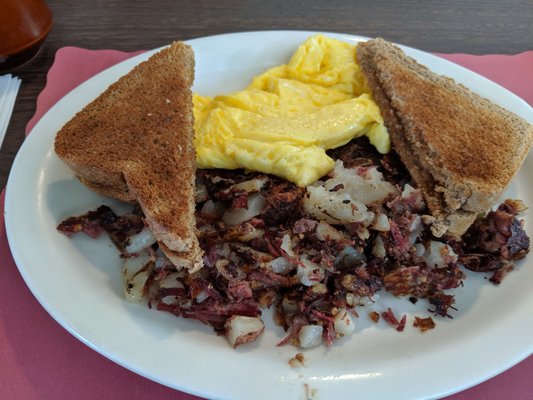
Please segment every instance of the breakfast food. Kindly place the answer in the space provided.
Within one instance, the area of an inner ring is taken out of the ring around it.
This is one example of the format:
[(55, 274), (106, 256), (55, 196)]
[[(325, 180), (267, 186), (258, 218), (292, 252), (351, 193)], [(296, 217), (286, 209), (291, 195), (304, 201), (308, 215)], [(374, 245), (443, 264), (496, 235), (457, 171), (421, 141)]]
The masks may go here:
[(194, 55), (192, 49), (184, 43), (177, 42), (152, 56), (149, 60), (138, 65), (82, 110), (59, 131), (55, 140), (55, 152), (76, 174), (80, 181), (96, 192), (125, 201), (140, 204), (147, 224), (164, 252), (175, 265), (186, 267), (192, 271), (202, 267), (202, 254), (197, 241), (194, 220), (195, 172), (195, 151), (193, 143), (193, 120), (190, 88), (194, 78)]
[(533, 126), (514, 114), (483, 98), (449, 78), (436, 74), (406, 55), (397, 47), (381, 38), (358, 44), (357, 53), (358, 61), (372, 91), (373, 96), (380, 107), (395, 149), (423, 194), (430, 211), (435, 218), (431, 230), (437, 237), (446, 233), (461, 237), (479, 215), (486, 213), (499, 197), (521, 165), (533, 140)]
[[(489, 273), (491, 282), (498, 284), (513, 267), (513, 262), (527, 256), (530, 243), (519, 215), (526, 208), (521, 201), (508, 200), (477, 220), (462, 237), (435, 234), (422, 188), (418, 188), (393, 149), (388, 148), (388, 137), (357, 66), (353, 62), (344, 64), (331, 81), (353, 91), (346, 98), (313, 83), (290, 81), (287, 66), (272, 69), (252, 81), (262, 87), (212, 99), (195, 96), (194, 107), (199, 164), (203, 167), (196, 170), (195, 212), (196, 234), (203, 257), (203, 268), (193, 271), (178, 267), (158, 241), (158, 233), (152, 231), (143, 204), (120, 216), (107, 206), (62, 221), (57, 228), (68, 236), (81, 231), (93, 237), (107, 231), (125, 261), (123, 268), (125, 297), (131, 301), (147, 300), (151, 307), (185, 318), (192, 318), (210, 325), (234, 347), (259, 339), (265, 328), (261, 315), (264, 308), (274, 308), (275, 322), (287, 332), (279, 345), (290, 343), (307, 349), (354, 333), (358, 308), (374, 303), (383, 289), (394, 295), (428, 302), (429, 312), (438, 317), (453, 317), (456, 307), (453, 290), (463, 284), (466, 268), (472, 271)], [(280, 121), (292, 127), (290, 108), (298, 115), (305, 109), (323, 116), (323, 108), (306, 103), (308, 98), (331, 100), (335, 96), (339, 100), (323, 107), (350, 104), (357, 115), (355, 125), (345, 125), (337, 132), (327, 131), (335, 139), (331, 142), (309, 129), (280, 142), (275, 134)], [(290, 60), (300, 60), (296, 65), (323, 65), (329, 70), (323, 75), (331, 77), (328, 61), (346, 59), (338, 54), (356, 56), (355, 49), (319, 38), (310, 38)], [(324, 154), (308, 160), (309, 168), (320, 164), (320, 160), (332, 160), (326, 172), (315, 180), (304, 168), (285, 157), (276, 158), (274, 149), (283, 154), (288, 143), (300, 146), (303, 153), (311, 147)], [(418, 316), (408, 325), (408, 315), (398, 316), (386, 306), (370, 315), (377, 324), (380, 319), (400, 332), (410, 325), (421, 330), (431, 330), (436, 324), (430, 316)], [(250, 154), (242, 143), (244, 132), (253, 136)], [(281, 110), (258, 100), (273, 99), (272, 103), (293, 104)], [(272, 97), (267, 86), (281, 93), (286, 87), (291, 95)], [(238, 164), (246, 153), (252, 164)], [(262, 118), (248, 113), (255, 106)], [(305, 95), (299, 97), (291, 92), (295, 87)], [(300, 56), (307, 52), (312, 55), (308, 61)], [(294, 174), (278, 173), (291, 167)], [(355, 106), (363, 98), (364, 108)]]
[[(118, 246), (124, 259), (125, 295), (129, 301), (147, 300), (152, 307), (185, 318), (192, 318), (213, 326), (216, 332), (226, 335), (231, 345), (236, 346), (256, 340), (263, 333), (262, 308), (275, 308), (275, 321), (288, 332), (279, 345), (291, 343), (307, 349), (323, 343), (330, 345), (338, 338), (354, 334), (357, 310), (376, 301), (382, 289), (396, 295), (428, 302), (428, 309), (436, 316), (452, 318), (457, 307), (452, 290), (461, 286), (465, 277), (464, 267), (473, 271), (489, 273), (491, 281), (498, 284), (513, 267), (513, 261), (525, 257), (529, 250), (529, 240), (517, 215), (525, 209), (522, 203), (509, 200), (475, 224), (461, 240), (434, 237), (423, 218), (427, 210), (420, 191), (409, 185), (408, 175), (393, 154), (381, 155), (363, 137), (329, 153), (337, 162), (333, 173), (304, 189), (275, 176), (241, 171), (198, 170), (197, 222), (200, 245), (204, 252), (204, 268), (193, 274), (177, 269), (159, 249), (154, 250), (155, 238), (147, 239), (140, 210), (119, 216), (105, 205), (92, 212), (65, 220), (57, 228), (70, 235), (75, 227), (93, 236), (106, 231)], [(384, 309), (381, 314), (384, 321), (400, 331), (413, 322), (405, 316), (395, 316), (392, 309)], [(368, 193), (370, 187), (380, 188)]]
[(354, 45), (320, 35), (315, 35), (306, 40), (294, 53), (287, 64), (272, 68), (254, 78), (246, 89), (235, 93), (209, 98), (194, 94), (195, 140), (198, 168), (246, 169), (276, 175), (304, 187), (312, 183), (333, 170), (335, 161), (326, 154), (326, 150), (344, 145), (355, 137), (366, 136), (381, 153), (387, 153), (390, 149), (390, 139), (384, 126), (379, 109), (369, 95), (369, 90), (356, 62)]

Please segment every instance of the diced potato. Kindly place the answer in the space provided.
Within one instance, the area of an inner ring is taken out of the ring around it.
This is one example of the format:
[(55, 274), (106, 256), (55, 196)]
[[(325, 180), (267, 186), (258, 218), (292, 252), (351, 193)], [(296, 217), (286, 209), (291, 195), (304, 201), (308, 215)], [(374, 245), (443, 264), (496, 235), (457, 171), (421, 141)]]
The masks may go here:
[(223, 222), (228, 225), (237, 225), (254, 217), (260, 214), (266, 205), (266, 200), (261, 194), (257, 193), (253, 193), (248, 196), (247, 208), (233, 208), (226, 211), (222, 217)]
[(293, 250), (293, 244), (290, 235), (286, 234), (285, 234), (282, 239), (282, 244), (281, 242), (280, 248), (290, 257), (295, 257), (295, 254)]
[(305, 348), (310, 348), (318, 346), (322, 340), (323, 327), (318, 325), (305, 325), (301, 327), (298, 335), (299, 343), (300, 347)]
[(127, 301), (131, 302), (136, 303), (140, 302), (143, 298), (145, 294), (146, 290), (145, 286), (150, 274), (150, 271), (145, 269), (139, 272), (126, 282), (124, 289), (124, 294)]
[(264, 236), (264, 230), (262, 229), (256, 228), (248, 222), (244, 222), (237, 225), (233, 225), (228, 228), (224, 234), (224, 239), (228, 241), (234, 241), (247, 242), (260, 237)]
[(326, 222), (320, 221), (316, 229), (316, 235), (319, 240), (323, 241), (327, 241), (346, 242), (350, 240), (347, 235), (342, 233), (338, 230)]
[(214, 202), (213, 200), (209, 199), (204, 204), (201, 209), (201, 213), (210, 216), (217, 218), (220, 218), (224, 212), (224, 205), (220, 202)]
[(345, 336), (354, 332), (355, 328), (355, 324), (352, 318), (346, 309), (340, 309), (335, 316), (334, 325), (335, 331), (341, 336)]
[(122, 267), (122, 271), (125, 282), (130, 279), (146, 265), (152, 258), (152, 257), (149, 251), (142, 251), (135, 257), (131, 257), (125, 258)]
[(307, 196), (304, 196), (303, 207), (306, 212), (319, 220), (325, 221), (331, 224), (345, 224), (364, 221), (366, 218), (366, 205), (354, 201), (348, 194), (335, 192), (331, 192), (322, 186), (307, 186)]
[(234, 190), (243, 190), (250, 193), (253, 192), (257, 192), (261, 190), (268, 180), (268, 177), (264, 176), (260, 176), (260, 177), (249, 180), (236, 184), (232, 185), (229, 189), (229, 191)]
[(151, 230), (147, 226), (138, 233), (129, 237), (128, 244), (125, 248), (125, 252), (129, 254), (134, 254), (138, 253), (154, 244), (156, 240)]
[(373, 242), (372, 251), (372, 255), (373, 255), (378, 258), (385, 258), (387, 255), (386, 251), (382, 237), (378, 235), (374, 240)]
[(231, 346), (235, 348), (240, 345), (254, 341), (264, 332), (264, 323), (259, 317), (237, 316), (231, 316), (226, 322), (225, 326), (226, 336)]
[(283, 257), (279, 257), (272, 260), (268, 263), (267, 264), (272, 270), (274, 272), (281, 275), (286, 275), (290, 272), (296, 268), (296, 265), (287, 260), (287, 259)]
[(333, 178), (327, 181), (325, 185), (326, 189), (330, 190), (340, 183), (342, 183), (344, 187), (337, 192), (348, 193), (353, 200), (367, 205), (375, 203), (381, 203), (388, 196), (396, 192), (396, 190), (393, 185), (383, 179), (383, 175), (374, 167), (366, 168), (368, 167), (344, 168), (342, 161), (337, 160), (333, 174)]
[(367, 211), (366, 205), (383, 202), (388, 197), (396, 192), (394, 186), (383, 179), (382, 174), (375, 168), (354, 168), (350, 169), (344, 168), (342, 161), (338, 160), (333, 171), (333, 177), (323, 182), (318, 182), (306, 188), (308, 194), (304, 197), (303, 206), (305, 211), (316, 218), (331, 224), (347, 224), (355, 222), (362, 222), (366, 227), (374, 221), (374, 215)]
[(447, 267), (449, 263), (453, 263), (457, 262), (457, 255), (450, 246), (444, 243), (436, 241), (430, 241), (428, 246), (426, 248), (426, 262), (430, 268), (442, 268)]
[(389, 220), (386, 214), (380, 214), (375, 217), (375, 219), (372, 228), (374, 230), (382, 232), (386, 232), (390, 230), (390, 225)]
[(301, 283), (306, 286), (313, 286), (321, 281), (324, 277), (324, 269), (319, 265), (309, 260), (302, 258), (301, 263), (297, 268), (297, 275)]

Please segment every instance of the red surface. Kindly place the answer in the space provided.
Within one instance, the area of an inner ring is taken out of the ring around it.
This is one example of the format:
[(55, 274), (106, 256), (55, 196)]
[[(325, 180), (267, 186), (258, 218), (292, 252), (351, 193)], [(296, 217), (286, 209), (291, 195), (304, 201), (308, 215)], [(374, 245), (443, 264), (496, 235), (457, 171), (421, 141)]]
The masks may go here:
[[(49, 316), (32, 295), (19, 274), (8, 246), (2, 212), (0, 218), (0, 348), (0, 399), (33, 399), (37, 400), (56, 399), (105, 399), (128, 400), (173, 399), (190, 400), (196, 397), (167, 388), (137, 375), (113, 363), (81, 343), (62, 328)], [(57, 52), (55, 61), (48, 74), (47, 85), (38, 98), (36, 114), (28, 124), (27, 133), (49, 108), (72, 89), (98, 72), (138, 53), (127, 53), (111, 50), (93, 51), (66, 46)], [(518, 55), (508, 56), (495, 55), (477, 56), (457, 54), (441, 56), (477, 72), (502, 85), (533, 105), (533, 50)], [(524, 400), (533, 399), (533, 355), (507, 371), (477, 386), (447, 398), (447, 400), (469, 400), (473, 399), (494, 400)], [(0, 210), (4, 205), (4, 191), (0, 198)], [(42, 267), (47, 267), (44, 259)], [(438, 375), (438, 366), (435, 371)]]

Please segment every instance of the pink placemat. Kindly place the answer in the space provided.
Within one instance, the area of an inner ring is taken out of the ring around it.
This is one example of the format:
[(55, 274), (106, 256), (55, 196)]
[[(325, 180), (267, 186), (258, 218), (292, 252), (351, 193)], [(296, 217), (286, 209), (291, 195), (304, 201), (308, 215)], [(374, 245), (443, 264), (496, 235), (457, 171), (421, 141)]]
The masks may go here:
[[(0, 215), (0, 270), (2, 274), (0, 281), (0, 399), (78, 399), (98, 399), (137, 400), (169, 399), (191, 400), (197, 397), (170, 389), (139, 376), (113, 363), (81, 343), (66, 331), (50, 317), (35, 299), (23, 281), (12, 258), (7, 241), (2, 211)], [(39, 119), (62, 97), (81, 83), (102, 70), (139, 53), (128, 53), (112, 50), (101, 50), (95, 51), (71, 47), (65, 47), (57, 51), (55, 61), (48, 74), (46, 87), (38, 97), (36, 113), (27, 125), (26, 133), (30, 132)], [(438, 54), (440, 56), (477, 72), (500, 84), (524, 99), (531, 105), (533, 101), (533, 51), (510, 56), (496, 55), (477, 56), (462, 54)], [(447, 398), (447, 400), (501, 400), (533, 400), (533, 355), (513, 368), (479, 385)], [(4, 191), (0, 196), (0, 210), (4, 208)], [(435, 365), (435, 373), (439, 374), (439, 366)], [(502, 338), (503, 346), (507, 338)]]

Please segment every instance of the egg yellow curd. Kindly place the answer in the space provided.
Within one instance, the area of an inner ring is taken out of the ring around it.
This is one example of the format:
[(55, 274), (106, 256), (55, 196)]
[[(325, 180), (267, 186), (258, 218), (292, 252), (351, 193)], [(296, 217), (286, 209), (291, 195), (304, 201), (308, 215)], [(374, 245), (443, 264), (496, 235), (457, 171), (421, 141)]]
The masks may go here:
[(246, 169), (276, 175), (303, 187), (315, 182), (334, 168), (335, 162), (326, 154), (326, 150), (344, 145), (356, 137), (367, 136), (371, 144), (381, 153), (390, 152), (390, 139), (378, 107), (372, 99), (356, 60), (356, 49), (354, 45), (320, 35), (316, 35), (306, 40), (294, 53), (287, 64), (275, 67), (254, 78), (246, 89), (229, 95), (220, 95), (213, 98), (193, 95), (195, 141), (198, 168)]

